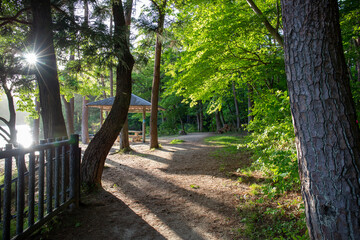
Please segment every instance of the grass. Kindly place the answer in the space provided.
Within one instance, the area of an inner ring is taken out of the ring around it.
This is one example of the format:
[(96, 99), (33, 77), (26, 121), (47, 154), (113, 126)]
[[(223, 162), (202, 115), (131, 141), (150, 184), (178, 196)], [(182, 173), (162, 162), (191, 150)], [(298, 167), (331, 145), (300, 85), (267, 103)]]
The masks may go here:
[[(238, 145), (244, 142), (243, 136), (236, 134), (224, 134), (204, 139), (207, 144), (221, 146), (211, 154), (219, 160), (219, 171), (232, 180), (243, 187), (245, 186), (248, 190), (237, 196), (238, 198), (237, 209), (242, 225), (238, 229), (234, 230), (239, 236), (239, 238), (254, 239), (309, 239), (306, 228), (303, 202), (298, 192), (286, 192), (282, 194), (272, 194), (271, 189), (274, 188), (272, 180), (267, 177), (264, 172), (256, 171), (249, 167), (252, 163), (244, 164), (243, 162), (251, 158), (252, 153), (246, 150), (238, 149)], [(235, 167), (231, 164), (232, 170), (226, 164), (231, 159), (237, 159), (239, 167)]]
[(178, 139), (174, 139), (169, 143), (172, 144), (179, 144), (184, 142), (184, 140)]

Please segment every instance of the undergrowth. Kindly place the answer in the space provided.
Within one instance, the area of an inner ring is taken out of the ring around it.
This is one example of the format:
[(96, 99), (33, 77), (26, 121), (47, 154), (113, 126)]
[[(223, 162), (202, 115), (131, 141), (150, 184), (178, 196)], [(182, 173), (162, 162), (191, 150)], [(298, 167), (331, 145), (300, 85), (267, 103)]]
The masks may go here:
[[(299, 191), (299, 185), (297, 173), (297, 169), (295, 149), (293, 145), (293, 136), (290, 131), (284, 131), (289, 126), (285, 122), (283, 126), (279, 120), (272, 125), (263, 126), (261, 131), (259, 125), (256, 132), (254, 131), (245, 137), (233, 134), (222, 135), (211, 137), (206, 139), (206, 143), (220, 145), (221, 147), (212, 154), (219, 159), (219, 171), (224, 172), (227, 176), (232, 177), (240, 184), (246, 184), (249, 190), (246, 194), (237, 196), (239, 201), (237, 210), (241, 219), (242, 227), (236, 230), (240, 238), (245, 237), (251, 239), (309, 239), (306, 230), (304, 207)], [(239, 158), (239, 165), (238, 169), (232, 169), (233, 172), (226, 173), (225, 160), (233, 157)], [(245, 165), (240, 162), (245, 160), (241, 157), (246, 154), (253, 158), (252, 164)], [(278, 99), (283, 99), (280, 95)], [(255, 126), (253, 125), (251, 126), (255, 130)], [(259, 124), (258, 121), (253, 124)]]

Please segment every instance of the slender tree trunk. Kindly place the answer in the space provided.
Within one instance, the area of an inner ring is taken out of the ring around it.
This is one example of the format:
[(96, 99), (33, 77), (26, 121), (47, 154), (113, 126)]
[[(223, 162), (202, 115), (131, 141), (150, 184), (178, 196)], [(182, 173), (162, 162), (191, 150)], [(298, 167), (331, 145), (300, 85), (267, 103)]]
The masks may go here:
[(160, 36), (161, 35), (157, 34), (156, 41), (155, 60), (154, 75), (152, 87), (151, 104), (150, 129), (150, 148), (159, 148), (158, 139), (158, 131), (157, 127), (158, 115), (158, 103), (159, 99), (160, 77), (160, 69), (161, 51), (162, 45), (161, 41)]
[(236, 117), (236, 126), (237, 130), (240, 129), (240, 121), (239, 110), (238, 103), (237, 99), (235, 86), (235, 82), (232, 82), (232, 88), (234, 100), (235, 111)]
[(131, 96), (131, 74), (134, 63), (134, 60), (130, 52), (128, 42), (126, 39), (127, 27), (125, 23), (122, 1), (113, 1), (112, 4), (115, 27), (114, 32), (114, 40), (116, 40), (114, 47), (114, 52), (116, 53), (118, 60), (116, 75), (116, 93), (113, 105), (111, 110), (103, 125), (90, 143), (84, 154), (81, 169), (82, 182), (88, 187), (92, 187), (101, 185), (101, 178), (105, 161), (108, 154), (112, 146), (120, 132), (127, 117)]
[(82, 143), (87, 144), (89, 143), (89, 137), (88, 122), (88, 118), (89, 116), (87, 104), (90, 101), (85, 97), (87, 96), (83, 96), (82, 107), (82, 118), (81, 125), (82, 139)]
[(131, 150), (129, 142), (129, 137), (128, 130), (129, 132), (128, 123), (128, 119), (126, 119), (126, 120), (123, 127), (121, 131), (120, 144), (120, 150), (123, 150), (125, 152), (129, 152)]
[(222, 127), (224, 127), (226, 123), (223, 115), (223, 111), (221, 111), (223, 110), (219, 111), (219, 114)]
[(69, 139), (74, 132), (74, 114), (72, 104), (73, 101), (74, 103), (74, 99), (71, 103), (71, 99), (69, 102), (65, 99), (64, 95), (61, 95), (61, 96), (65, 110), (66, 119), (67, 125), (67, 135)]
[(199, 124), (200, 126), (199, 131), (202, 132), (203, 130), (203, 121), (204, 117), (203, 112), (203, 105), (201, 100), (199, 103), (199, 109), (200, 113), (199, 120), (200, 120)]
[[(356, 62), (357, 79), (358, 82), (360, 82), (360, 62), (359, 58)], [(360, 51), (360, 37), (358, 37), (354, 40), (355, 44), (355, 48), (359, 49), (358, 50), (358, 52)], [(358, 53), (359, 54), (360, 54), (360, 53)]]
[(31, 0), (31, 9), (33, 14), (32, 37), (34, 49), (38, 57), (36, 76), (39, 88), (40, 103), (42, 120), (43, 120), (44, 136), (46, 138), (53, 138), (67, 136), (64, 118), (62, 112), (59, 85), (57, 72), (57, 68), (55, 52), (53, 42), (51, 10), (50, 0), (36, 1), (38, 0)]
[(160, 66), (161, 62), (162, 40), (162, 36), (164, 24), (165, 16), (165, 9), (167, 1), (163, 0), (162, 9), (158, 8), (159, 14), (158, 27), (156, 35), (155, 59), (154, 68), (154, 73), (152, 86), (151, 105), (150, 128), (150, 148), (159, 148), (158, 137), (158, 130), (157, 126), (158, 116), (158, 103), (159, 99), (160, 79)]
[(40, 103), (36, 97), (34, 101), (35, 101), (35, 110), (39, 115), (39, 117), (37, 119), (33, 119), (33, 143), (36, 144), (34, 145), (39, 144), (40, 139)]
[[(114, 86), (113, 79), (113, 67), (111, 63), (110, 62), (109, 70), (110, 86), (110, 97), (113, 97), (114, 96), (113, 91), (113, 87), (114, 89), (113, 84)], [(110, 15), (110, 36), (114, 35), (112, 34), (113, 28), (113, 17), (114, 16)]]
[(13, 96), (12, 97), (11, 89), (7, 86), (5, 77), (4, 79), (1, 79), (1, 85), (4, 91), (8, 101), (9, 118), (8, 122), (7, 120), (0, 116), (0, 120), (9, 128), (9, 132), (8, 132), (3, 128), (0, 125), (0, 135), (4, 137), (4, 138), (7, 142), (17, 146), (17, 141), (16, 120), (16, 114)]
[(358, 127), (356, 123), (356, 114), (352, 97), (343, 50), (340, 30), (338, 5), (336, 0), (297, 0), (291, 1), (281, 0), (283, 15), (285, 47), (285, 61), (291, 110), (294, 125), (299, 164), (299, 171), (302, 187), (302, 193), (305, 204), (306, 221), (311, 239), (360, 239), (360, 183), (360, 136)]
[(247, 84), (248, 90), (248, 124), (253, 120), (254, 116), (252, 115), (253, 101), (253, 87), (249, 84)]

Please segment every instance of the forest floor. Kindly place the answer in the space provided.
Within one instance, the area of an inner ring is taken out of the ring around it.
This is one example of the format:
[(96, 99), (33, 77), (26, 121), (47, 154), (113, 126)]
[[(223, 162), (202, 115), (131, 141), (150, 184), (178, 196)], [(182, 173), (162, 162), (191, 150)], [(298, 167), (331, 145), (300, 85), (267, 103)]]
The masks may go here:
[[(88, 240), (123, 239), (221, 239), (247, 239), (242, 234), (243, 224), (237, 207), (251, 191), (250, 182), (237, 182), (236, 169), (249, 166), (251, 162), (249, 154), (243, 151), (229, 156), (214, 154), (220, 146), (205, 143), (203, 139), (216, 134), (213, 133), (193, 133), (188, 135), (159, 138), (162, 148), (156, 150), (150, 149), (148, 143), (134, 143), (130, 146), (133, 150), (129, 154), (117, 153), (115, 149), (109, 154), (105, 164), (102, 181), (103, 190), (82, 197), (80, 208), (57, 218), (50, 231), (40, 237), (44, 239), (84, 239)], [(185, 141), (178, 144), (169, 144), (175, 138)]]

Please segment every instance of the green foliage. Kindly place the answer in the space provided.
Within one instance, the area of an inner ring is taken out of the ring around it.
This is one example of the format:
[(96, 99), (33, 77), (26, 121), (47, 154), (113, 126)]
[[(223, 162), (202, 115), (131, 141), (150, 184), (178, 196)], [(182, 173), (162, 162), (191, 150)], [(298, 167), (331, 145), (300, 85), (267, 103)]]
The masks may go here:
[(295, 239), (293, 240), (309, 239), (306, 228), (304, 209), (302, 202), (296, 200), (289, 202), (279, 202), (275, 205), (273, 202), (263, 198), (259, 198), (257, 199), (248, 199), (242, 202), (238, 207), (239, 214), (243, 217), (241, 221), (245, 225), (244, 229), (238, 229), (238, 231), (246, 235), (248, 238), (256, 240), (261, 239)]
[(250, 134), (246, 138), (246, 143), (237, 145), (239, 149), (243, 148), (247, 148), (252, 150), (255, 161), (253, 167), (262, 171), (272, 178), (273, 182), (273, 187), (264, 189), (268, 194), (279, 193), (289, 190), (298, 190), (300, 185), (298, 173), (298, 169), (294, 139), (294, 133), (291, 118), (289, 100), (287, 92), (276, 91), (276, 92), (269, 91), (257, 97), (254, 102), (253, 114), (254, 120), (246, 127)]

